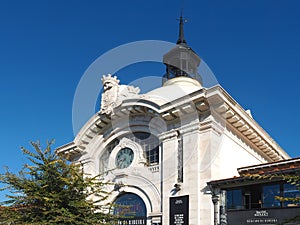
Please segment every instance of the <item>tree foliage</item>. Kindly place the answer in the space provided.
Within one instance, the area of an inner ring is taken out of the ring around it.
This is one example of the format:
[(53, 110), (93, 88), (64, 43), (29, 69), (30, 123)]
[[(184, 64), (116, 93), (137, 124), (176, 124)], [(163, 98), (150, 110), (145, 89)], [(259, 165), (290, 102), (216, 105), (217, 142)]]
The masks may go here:
[(10, 194), (7, 195), (7, 200), (1, 203), (0, 214), (0, 224), (16, 224), (29, 225), (33, 224), (38, 225), (62, 224), (67, 225), (98, 224), (109, 224), (102, 221), (109, 221), (111, 216), (108, 214), (103, 213), (104, 208), (103, 204), (98, 204), (105, 200), (109, 193), (105, 192), (103, 187), (108, 184), (103, 181), (100, 176), (92, 177), (84, 176), (83, 172), (78, 165), (68, 163), (63, 157), (59, 156), (51, 151), (51, 146), (52, 142), (47, 143), (46, 149), (42, 150), (40, 144), (32, 142), (34, 151), (30, 151), (24, 148), (21, 148), (31, 164), (25, 164), (23, 168), (16, 174), (11, 172), (7, 169), (3, 174), (0, 174), (0, 182), (6, 186), (1, 190), (8, 190)]

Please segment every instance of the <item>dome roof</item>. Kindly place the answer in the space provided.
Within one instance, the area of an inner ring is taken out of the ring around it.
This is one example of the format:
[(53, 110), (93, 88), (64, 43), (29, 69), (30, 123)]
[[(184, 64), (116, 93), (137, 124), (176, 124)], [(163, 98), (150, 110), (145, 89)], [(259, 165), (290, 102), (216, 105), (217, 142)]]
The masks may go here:
[(200, 83), (196, 80), (186, 77), (177, 77), (167, 82), (161, 87), (153, 90), (145, 94), (144, 93), (144, 98), (157, 104), (160, 106), (180, 98), (192, 93), (198, 90), (202, 89), (202, 87)]

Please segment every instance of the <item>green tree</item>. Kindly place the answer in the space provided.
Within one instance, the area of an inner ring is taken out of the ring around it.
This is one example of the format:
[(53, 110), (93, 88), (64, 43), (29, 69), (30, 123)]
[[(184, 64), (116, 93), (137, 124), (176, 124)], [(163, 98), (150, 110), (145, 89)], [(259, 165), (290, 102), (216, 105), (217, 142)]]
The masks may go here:
[(0, 224), (18, 224), (27, 225), (32, 224), (39, 225), (62, 224), (66, 225), (101, 224), (109, 224), (103, 221), (112, 221), (112, 215), (103, 213), (108, 206), (104, 206), (98, 203), (103, 202), (110, 194), (103, 190), (104, 185), (110, 185), (102, 180), (100, 176), (92, 177), (84, 176), (83, 172), (78, 165), (68, 163), (67, 160), (51, 151), (51, 146), (52, 142), (47, 143), (46, 149), (42, 150), (40, 144), (32, 142), (34, 151), (29, 151), (25, 148), (21, 148), (23, 152), (29, 160), (30, 164), (25, 164), (23, 168), (16, 174), (11, 172), (7, 169), (3, 174), (0, 174), (0, 182), (6, 186), (1, 190), (8, 190), (10, 194), (7, 195), (7, 200), (1, 203), (0, 214)]

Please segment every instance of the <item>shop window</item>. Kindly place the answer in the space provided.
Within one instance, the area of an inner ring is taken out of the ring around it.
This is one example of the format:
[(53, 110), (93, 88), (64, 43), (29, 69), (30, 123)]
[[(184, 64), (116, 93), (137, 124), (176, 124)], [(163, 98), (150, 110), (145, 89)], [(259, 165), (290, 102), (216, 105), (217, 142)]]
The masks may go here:
[[(283, 197), (288, 198), (292, 198), (289, 201), (284, 201), (283, 203), (284, 207), (299, 206), (300, 206), (299, 197), (300, 199), (300, 191), (297, 187), (297, 186), (287, 183), (288, 184), (284, 184), (283, 195)], [(298, 198), (298, 201), (294, 201), (292, 200), (293, 199), (297, 198)]]
[(267, 185), (263, 186), (263, 191), (262, 195), (263, 205), (264, 208), (276, 207), (280, 207), (281, 205), (279, 200), (275, 198), (277, 197), (275, 196), (280, 196), (280, 184), (276, 184), (272, 185)]
[(243, 201), (242, 190), (240, 189), (237, 189), (233, 190), (228, 190), (227, 193), (227, 209), (243, 209)]

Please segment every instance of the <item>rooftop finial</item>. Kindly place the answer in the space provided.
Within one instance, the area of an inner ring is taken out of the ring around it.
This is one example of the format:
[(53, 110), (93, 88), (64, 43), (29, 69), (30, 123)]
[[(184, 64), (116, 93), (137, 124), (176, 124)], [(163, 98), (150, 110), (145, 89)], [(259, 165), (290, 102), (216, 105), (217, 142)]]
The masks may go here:
[(184, 33), (183, 26), (184, 22), (188, 22), (184, 19), (183, 19), (182, 15), (183, 13), (183, 9), (181, 9), (181, 13), (179, 21), (180, 21), (179, 24), (179, 37), (176, 44), (186, 44), (186, 41), (184, 37)]

